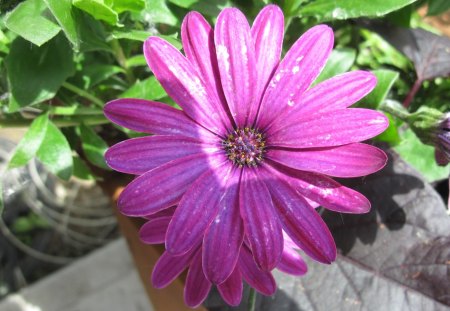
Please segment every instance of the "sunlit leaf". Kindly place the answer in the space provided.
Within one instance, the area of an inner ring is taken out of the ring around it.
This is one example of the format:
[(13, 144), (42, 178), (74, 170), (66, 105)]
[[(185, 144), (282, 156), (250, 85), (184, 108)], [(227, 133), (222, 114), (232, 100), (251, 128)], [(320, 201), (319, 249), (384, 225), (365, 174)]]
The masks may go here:
[(88, 160), (93, 164), (104, 169), (109, 169), (104, 159), (104, 155), (108, 147), (105, 141), (98, 135), (97, 135), (93, 129), (83, 124), (80, 127), (80, 134), (82, 143), (82, 147), (85, 155)]

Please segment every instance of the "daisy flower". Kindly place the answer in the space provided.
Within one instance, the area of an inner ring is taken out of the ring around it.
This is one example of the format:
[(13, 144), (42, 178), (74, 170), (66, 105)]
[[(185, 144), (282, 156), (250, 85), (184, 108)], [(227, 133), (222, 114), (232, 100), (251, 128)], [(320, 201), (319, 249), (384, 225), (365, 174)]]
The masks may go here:
[(354, 71), (340, 75), (311, 87), (327, 61), (333, 46), (333, 31), (326, 25), (315, 26), (302, 35), (280, 61), (284, 29), (283, 14), (277, 6), (269, 5), (260, 12), (251, 27), (239, 9), (228, 8), (220, 12), (214, 30), (198, 12), (191, 12), (184, 19), (181, 33), (184, 55), (169, 43), (158, 37), (150, 37), (144, 44), (144, 54), (151, 70), (171, 98), (180, 106), (179, 110), (162, 103), (137, 99), (117, 99), (105, 105), (105, 114), (112, 122), (133, 130), (154, 135), (124, 141), (110, 148), (106, 154), (107, 164), (114, 170), (139, 176), (127, 186), (119, 197), (118, 206), (124, 215), (139, 217), (151, 215), (177, 205), (169, 221), (164, 240), (168, 256), (182, 256), (191, 253), (200, 258), (205, 277), (211, 284), (222, 284), (231, 276), (237, 265), (243, 248), (248, 250), (260, 271), (268, 272), (277, 267), (282, 260), (284, 243), (283, 231), (309, 256), (322, 263), (330, 263), (336, 258), (336, 246), (328, 228), (314, 208), (317, 204), (334, 211), (348, 213), (366, 213), (370, 208), (370, 203), (363, 195), (336, 182), (332, 177), (352, 177), (363, 176), (380, 170), (386, 163), (386, 155), (378, 148), (360, 142), (384, 132), (389, 122), (382, 113), (368, 109), (348, 108), (371, 91), (377, 80), (370, 72)]

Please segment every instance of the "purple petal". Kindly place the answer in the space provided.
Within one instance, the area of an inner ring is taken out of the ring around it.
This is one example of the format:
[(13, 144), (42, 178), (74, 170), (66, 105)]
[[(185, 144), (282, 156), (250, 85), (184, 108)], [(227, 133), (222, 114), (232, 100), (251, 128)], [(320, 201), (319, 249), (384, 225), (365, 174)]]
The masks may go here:
[(255, 20), (251, 29), (252, 38), (255, 44), (255, 48), (257, 68), (258, 73), (255, 85), (258, 89), (257, 97), (257, 102), (259, 102), (268, 83), (275, 69), (279, 62), (281, 53), (284, 33), (284, 17), (280, 8), (275, 5), (267, 5), (260, 11)]
[(201, 250), (199, 249), (193, 258), (187, 275), (184, 291), (184, 298), (186, 305), (191, 308), (195, 308), (201, 304), (206, 298), (211, 288), (211, 283), (206, 279), (202, 269)]
[(118, 204), (120, 211), (127, 216), (144, 216), (155, 213), (178, 203), (185, 191), (198, 177), (212, 166), (207, 154), (197, 154), (175, 160), (154, 169), (140, 176), (131, 182), (123, 191), (119, 197)]
[(126, 140), (115, 145), (109, 148), (105, 154), (105, 158), (108, 165), (115, 170), (125, 173), (140, 175), (150, 170), (173, 160), (194, 154), (218, 151), (216, 147), (209, 147), (203, 144), (199, 141), (192, 138), (181, 136), (171, 136), (161, 135), (142, 137)]
[(323, 263), (330, 263), (336, 259), (336, 247), (332, 235), (324, 222), (318, 213), (308, 204), (306, 200), (284, 181), (278, 180), (268, 171), (261, 171), (261, 174), (265, 173), (266, 182), (272, 197), (273, 202), (278, 211), (279, 218), (283, 224), (283, 228), (296, 244), (311, 257), (316, 260)]
[(164, 135), (180, 135), (205, 140), (213, 140), (216, 136), (201, 127), (190, 119), (181, 111), (162, 103), (138, 99), (118, 99), (109, 102), (105, 105), (104, 110), (105, 116), (114, 123), (129, 129), (140, 132)]
[(268, 125), (287, 107), (294, 104), (307, 89), (319, 74), (324, 66), (333, 46), (333, 32), (327, 25), (319, 25), (310, 29), (300, 37), (286, 54), (284, 58), (280, 63), (271, 80), (268, 85), (262, 101), (258, 118), (258, 127), (263, 129)]
[(240, 270), (236, 267), (230, 276), (223, 283), (218, 285), (217, 288), (221, 296), (227, 304), (233, 306), (237, 306), (241, 303), (243, 288), (242, 276)]
[(375, 86), (377, 82), (376, 78), (372, 73), (365, 71), (354, 71), (339, 75), (320, 83), (307, 91), (291, 106), (287, 106), (285, 110), (274, 121), (270, 126), (279, 126), (285, 123), (294, 123), (305, 115), (311, 113), (316, 113), (346, 108), (355, 103), (368, 94)]
[(299, 276), (304, 275), (307, 271), (307, 265), (297, 251), (289, 247), (285, 244), (280, 262), (277, 267), (279, 270), (291, 275)]
[(370, 204), (369, 200), (359, 193), (349, 188), (343, 186), (332, 179), (323, 175), (315, 173), (298, 171), (287, 168), (279, 167), (276, 170), (268, 166), (266, 168), (270, 169), (271, 173), (275, 176), (287, 182), (292, 187), (302, 195), (318, 203), (325, 208), (335, 211), (345, 213), (355, 213), (357, 214), (369, 212), (370, 208)]
[(354, 108), (349, 108), (321, 113), (305, 115), (302, 119), (297, 120), (291, 124), (283, 123), (283, 128), (272, 128), (271, 133), (268, 137), (267, 144), (271, 146), (297, 148), (312, 148), (337, 146), (362, 141), (373, 137), (384, 131), (388, 127), (389, 122), (385, 115), (380, 112), (368, 109)]
[(329, 148), (291, 150), (293, 149), (272, 149), (267, 152), (267, 158), (287, 166), (295, 169), (315, 172), (337, 177), (355, 177), (367, 175), (375, 172), (383, 168), (387, 161), (387, 157), (385, 153), (378, 148), (366, 144), (356, 143), (352, 144)]
[(170, 221), (171, 221), (172, 217), (160, 217), (151, 220), (147, 222), (143, 225), (139, 231), (139, 236), (142, 242), (149, 244), (160, 244), (164, 243), (167, 229)]
[(229, 106), (232, 115), (238, 127), (244, 127), (253, 123), (258, 107), (256, 100), (256, 91), (255, 86), (257, 75), (255, 61), (255, 48), (248, 23), (244, 15), (238, 9), (232, 8), (226, 8), (219, 14), (216, 25), (214, 37), (218, 63), (223, 90)]
[(240, 169), (234, 169), (231, 173), (227, 186), (227, 191), (220, 203), (220, 210), (214, 220), (206, 231), (203, 242), (203, 267), (206, 277), (214, 284), (220, 284), (226, 280), (230, 275), (235, 267), (239, 255), (239, 251), (243, 240), (244, 230), (242, 220), (240, 216), (238, 195), (239, 191), (239, 187)]
[(144, 216), (142, 216), (146, 219), (150, 220), (162, 217), (169, 217), (173, 216), (174, 212), (175, 212), (176, 206), (172, 206), (172, 207), (167, 208), (158, 212)]
[(252, 252), (256, 262), (261, 269), (265, 271), (270, 271), (275, 268), (280, 259), (283, 247), (283, 242), (281, 225), (271, 200), (270, 194), (265, 184), (256, 175), (253, 169), (249, 168), (243, 170), (239, 196), (240, 212), (243, 220), (245, 231), (249, 241)]
[(216, 99), (208, 91), (197, 72), (190, 62), (174, 47), (164, 40), (158, 37), (149, 37), (144, 44), (144, 55), (150, 67), (154, 74), (168, 94), (183, 110), (186, 114), (198, 123), (217, 134), (224, 133), (227, 129), (226, 124), (222, 123), (222, 117), (210, 102)]
[(181, 35), (183, 46), (186, 56), (193, 66), (197, 70), (208, 89), (208, 93), (215, 97), (211, 103), (220, 115), (224, 124), (230, 128), (232, 128), (228, 114), (228, 107), (223, 92), (221, 84), (219, 71), (214, 43), (214, 32), (212, 28), (202, 15), (197, 12), (189, 12), (186, 16), (183, 21), (181, 28)]
[(270, 272), (266, 272), (259, 269), (255, 263), (250, 252), (247, 247), (242, 247), (238, 262), (239, 268), (245, 281), (252, 287), (259, 292), (264, 295), (269, 296), (275, 293), (276, 289), (276, 284), (275, 280)]
[(166, 235), (166, 250), (175, 255), (187, 252), (189, 249), (202, 240), (204, 233), (216, 215), (219, 210), (220, 205), (220, 201), (227, 189), (227, 182), (231, 167), (227, 162), (222, 165), (214, 168), (207, 171), (192, 184), (183, 196), (174, 214)]
[(189, 252), (184, 255), (178, 256), (174, 256), (170, 255), (167, 251), (163, 253), (155, 265), (152, 274), (152, 283), (155, 288), (163, 288), (167, 286), (185, 270), (190, 263), (193, 256), (195, 252), (193, 248), (193, 251)]

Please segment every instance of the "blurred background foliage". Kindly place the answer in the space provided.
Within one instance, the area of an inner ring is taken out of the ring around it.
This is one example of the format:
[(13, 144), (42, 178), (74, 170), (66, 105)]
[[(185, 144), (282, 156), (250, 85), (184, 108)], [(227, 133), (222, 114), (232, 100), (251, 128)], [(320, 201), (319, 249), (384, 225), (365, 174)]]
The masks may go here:
[[(112, 124), (103, 116), (102, 106), (110, 100), (122, 97), (132, 97), (159, 101), (175, 106), (148, 68), (142, 54), (142, 43), (149, 35), (161, 36), (181, 50), (180, 27), (183, 18), (188, 11), (195, 10), (201, 12), (212, 24), (223, 7), (234, 6), (240, 8), (251, 22), (262, 7), (272, 1), (264, 0), (215, 0), (209, 1), (191, 0), (3, 0), (0, 4), (0, 127), (28, 127), (27, 132), (17, 147), (9, 163), (9, 168), (21, 167), (36, 156), (52, 173), (67, 181), (71, 176), (93, 180), (102, 175), (102, 170), (108, 170), (102, 156), (109, 145), (125, 138), (141, 135)], [(450, 40), (441, 33), (449, 30), (448, 26), (435, 28), (424, 20), (440, 16), (450, 9), (450, 0), (392, 0), (376, 1), (344, 0), (278, 0), (273, 2), (281, 7), (285, 15), (284, 53), (307, 28), (319, 23), (326, 23), (333, 27), (335, 34), (335, 49), (318, 81), (354, 69), (371, 70), (378, 78), (377, 88), (357, 105), (389, 111), (385, 105), (411, 113), (424, 106), (432, 107), (444, 112), (450, 109), (450, 59), (449, 54)], [(449, 169), (435, 165), (433, 146), (424, 145), (395, 113), (389, 116), (391, 123), (389, 129), (375, 139), (388, 143), (431, 182), (448, 177)]]

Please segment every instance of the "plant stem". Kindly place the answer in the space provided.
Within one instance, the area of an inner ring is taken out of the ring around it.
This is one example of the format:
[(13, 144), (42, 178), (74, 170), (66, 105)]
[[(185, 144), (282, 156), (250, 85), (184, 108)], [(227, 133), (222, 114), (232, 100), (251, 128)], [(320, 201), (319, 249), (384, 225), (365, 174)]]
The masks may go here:
[[(107, 118), (101, 115), (95, 116), (88, 116), (65, 118), (53, 118), (52, 121), (56, 126), (61, 127), (67, 127), (80, 125), (82, 123), (88, 125), (95, 125), (106, 124), (110, 122)], [(14, 119), (10, 120), (6, 119), (4, 120), (0, 120), (0, 128), (23, 127), (28, 127), (34, 119), (26, 119), (22, 118), (20, 119)]]
[(79, 95), (80, 96), (90, 100), (91, 102), (100, 107), (103, 108), (103, 104), (104, 104), (102, 100), (98, 98), (84, 90), (74, 85), (67, 82), (63, 82), (62, 86), (71, 91)]
[(379, 108), (383, 111), (389, 113), (399, 119), (405, 122), (407, 122), (410, 115), (404, 106), (402, 106), (399, 102), (388, 100), (385, 101), (385, 102), (381, 104)]
[(48, 110), (51, 115), (77, 116), (75, 115), (102, 115), (103, 113), (102, 109), (88, 107), (72, 106), (53, 106)]
[(256, 292), (254, 288), (250, 288), (250, 291), (248, 301), (248, 311), (255, 311), (256, 303)]
[(114, 55), (116, 59), (119, 64), (125, 71), (126, 76), (127, 80), (130, 84), (133, 84), (135, 80), (134, 74), (133, 74), (132, 70), (128, 67), (126, 58), (122, 48), (118, 40), (116, 39), (112, 39), (111, 42), (111, 46), (114, 52)]
[(420, 88), (422, 84), (423, 81), (421, 79), (417, 79), (413, 85), (411, 89), (407, 95), (403, 103), (404, 108), (408, 108), (410, 105), (416, 94)]

